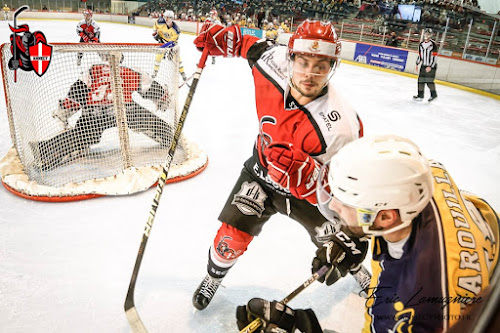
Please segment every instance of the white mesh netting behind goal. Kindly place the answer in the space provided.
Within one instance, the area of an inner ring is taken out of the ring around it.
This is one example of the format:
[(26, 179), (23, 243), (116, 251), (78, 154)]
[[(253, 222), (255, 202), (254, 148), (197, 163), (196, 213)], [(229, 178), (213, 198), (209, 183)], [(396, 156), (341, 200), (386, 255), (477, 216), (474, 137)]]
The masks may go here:
[[(144, 190), (152, 186), (157, 180), (178, 124), (178, 77), (179, 63), (178, 48), (158, 48), (158, 44), (53, 44), (50, 65), (44, 74), (40, 76), (34, 71), (12, 70), (7, 67), (12, 55), (9, 43), (1, 46), (2, 69), (11, 138), (14, 146), (0, 162), (0, 172), (4, 186), (16, 194), (38, 200), (57, 201), (74, 200), (102, 195), (122, 195)], [(195, 143), (181, 136), (168, 176), (170, 182), (190, 178), (203, 170), (207, 164), (207, 156)]]

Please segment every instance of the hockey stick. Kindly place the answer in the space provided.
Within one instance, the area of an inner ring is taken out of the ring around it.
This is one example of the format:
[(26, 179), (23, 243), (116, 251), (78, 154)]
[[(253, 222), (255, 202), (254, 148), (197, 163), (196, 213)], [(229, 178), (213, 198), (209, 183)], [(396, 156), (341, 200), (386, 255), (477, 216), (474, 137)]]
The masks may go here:
[(145, 333), (148, 332), (140, 318), (134, 303), (134, 295), (135, 287), (140, 267), (155, 217), (164, 186), (166, 182), (170, 165), (173, 159), (176, 148), (191, 102), (208, 55), (208, 49), (205, 48), (199, 62), (182, 112), (165, 163), (162, 168), (162, 172), (158, 180), (156, 191), (142, 238), (132, 275), (129, 286), (124, 305), (125, 313), (128, 321), (134, 332)]
[[(180, 84), (179, 87), (180, 88), (189, 81), (193, 78), (196, 73), (197, 72), (193, 73), (190, 77), (186, 78), (186, 80), (182, 81), (184, 82)], [(188, 86), (189, 87), (190, 87), (189, 83)]]
[[(28, 10), (29, 10), (29, 6), (25, 5), (16, 10), (16, 11), (14, 15), (14, 28), (17, 29), (17, 16), (21, 14), (23, 11)], [(17, 39), (16, 41), (17, 33), (15, 32), (12, 34), (14, 35), (13, 40), (13, 58), (16, 59), (17, 53)], [(17, 69), (14, 69), (14, 82), (17, 82)]]
[[(329, 269), (331, 265), (324, 265), (308, 279), (301, 285), (288, 295), (284, 299), (279, 302), (285, 305), (289, 302), (310, 285), (315, 281), (322, 277)], [(240, 333), (250, 333), (255, 332), (262, 324), (262, 320), (259, 318), (257, 318), (248, 325), (241, 330), (240, 329)]]
[[(287, 296), (280, 302), (285, 305), (306, 288), (313, 282), (322, 277), (328, 271), (331, 266), (329, 265), (324, 265), (316, 272), (306, 281), (300, 286)], [(352, 274), (355, 279), (363, 290), (364, 291), (368, 288), (370, 283), (371, 275), (367, 269), (362, 265), (361, 265), (359, 270), (356, 273)], [(260, 318), (257, 318), (239, 332), (241, 333), (250, 333), (254, 332), (261, 326), (262, 322)]]

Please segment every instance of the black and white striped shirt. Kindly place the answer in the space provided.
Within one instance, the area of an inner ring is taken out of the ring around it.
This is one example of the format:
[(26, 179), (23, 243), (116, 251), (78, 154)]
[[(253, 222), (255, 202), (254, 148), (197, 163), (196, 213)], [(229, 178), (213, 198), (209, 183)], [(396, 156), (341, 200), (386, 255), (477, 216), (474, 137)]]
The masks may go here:
[(427, 67), (435, 68), (437, 63), (437, 50), (438, 52), (437, 44), (432, 40), (428, 40), (430, 41), (424, 41), (419, 44), (419, 51), (417, 60), (416, 64), (418, 65), (422, 62), (422, 66)]

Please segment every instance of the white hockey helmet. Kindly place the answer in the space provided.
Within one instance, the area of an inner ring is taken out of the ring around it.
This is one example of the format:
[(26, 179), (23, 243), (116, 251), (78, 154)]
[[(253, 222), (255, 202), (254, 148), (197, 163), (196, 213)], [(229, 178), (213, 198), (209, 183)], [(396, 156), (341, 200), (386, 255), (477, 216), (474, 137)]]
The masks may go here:
[(174, 19), (174, 12), (171, 10), (166, 10), (163, 15), (165, 19), (166, 18), (169, 18)]
[[(362, 227), (364, 234), (377, 236), (390, 233), (404, 228), (410, 225), (412, 221), (429, 203), (433, 194), (434, 184), (429, 163), (414, 143), (408, 139), (393, 135), (366, 137), (354, 141), (343, 147), (330, 161), (322, 167), (317, 185), (318, 207), (325, 217), (332, 220), (333, 212), (329, 205), (333, 197), (345, 205), (356, 209), (358, 227)], [(374, 230), (370, 229), (380, 210), (398, 209), (402, 224), (387, 230)]]
[(215, 9), (211, 9), (213, 10), (210, 10), (209, 15), (212, 17), (216, 17), (218, 14), (216, 10)]

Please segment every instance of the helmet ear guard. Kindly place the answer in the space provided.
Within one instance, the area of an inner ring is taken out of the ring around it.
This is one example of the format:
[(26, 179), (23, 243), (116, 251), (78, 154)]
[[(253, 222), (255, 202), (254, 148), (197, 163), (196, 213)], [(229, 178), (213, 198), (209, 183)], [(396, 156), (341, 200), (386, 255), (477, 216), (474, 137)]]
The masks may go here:
[[(327, 177), (327, 180), (318, 180), (318, 187), (321, 183), (322, 189), (317, 189), (318, 196), (328, 190), (330, 195), (329, 203), (334, 197), (343, 204), (356, 209), (358, 226), (362, 227), (365, 234), (376, 235), (384, 235), (404, 228), (410, 225), (413, 219), (418, 216), (431, 200), (434, 188), (434, 183), (429, 164), (416, 145), (407, 139), (393, 135), (372, 137), (365, 137), (352, 142), (342, 148), (331, 160), (328, 166), (328, 171), (320, 172), (320, 177)], [(378, 213), (383, 210), (393, 210), (398, 210), (400, 218), (402, 223), (394, 228), (383, 230), (375, 230), (371, 229)], [(322, 200), (318, 199), (318, 207), (326, 201), (324, 195)], [(320, 207), (320, 211), (328, 218), (323, 212), (324, 207)]]

